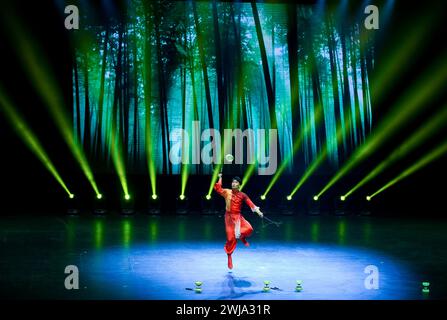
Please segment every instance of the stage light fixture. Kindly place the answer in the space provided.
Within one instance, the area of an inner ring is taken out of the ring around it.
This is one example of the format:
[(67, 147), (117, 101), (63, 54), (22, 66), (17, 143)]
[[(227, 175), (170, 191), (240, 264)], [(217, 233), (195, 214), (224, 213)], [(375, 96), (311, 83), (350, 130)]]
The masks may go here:
[(212, 197), (213, 196), (207, 195), (205, 197), (201, 199), (201, 213), (204, 215), (214, 215), (218, 213), (218, 211), (216, 208), (216, 203)]
[(371, 201), (371, 196), (366, 196), (366, 200), (368, 201)]
[(126, 216), (127, 215), (131, 215), (135, 213), (135, 209), (134, 207), (135, 205), (133, 200), (129, 193), (124, 196), (124, 200), (121, 201), (121, 214)]
[(297, 213), (297, 209), (296, 205), (294, 201), (292, 201), (292, 197), (289, 195), (284, 198), (283, 197), (276, 206), (277, 213), (278, 212), (279, 212), (283, 215), (292, 215), (296, 213)]
[[(185, 195), (181, 194), (176, 200), (176, 213), (181, 215), (185, 215), (189, 213), (189, 203), (188, 199)], [(203, 201), (205, 201), (204, 199)], [(207, 200), (206, 202), (208, 202)]]
[(104, 200), (104, 196), (102, 194), (98, 193), (96, 196), (96, 200), (93, 205), (94, 206), (93, 213), (95, 215), (101, 216), (106, 214), (107, 213), (106, 204)]
[[(331, 211), (336, 216), (343, 216), (348, 215), (351, 209), (351, 208), (348, 207), (348, 203), (346, 203), (346, 197), (342, 195), (338, 198), (335, 198), (333, 202), (333, 207)], [(352, 206), (352, 203), (349, 204)]]
[(316, 194), (313, 198), (314, 201), (318, 201), (319, 198)]
[(158, 195), (154, 193), (149, 197), (148, 198), (148, 208), (147, 213), (150, 215), (159, 215), (161, 212), (161, 201)]
[(79, 215), (80, 211), (80, 207), (78, 199), (77, 198), (76, 199), (74, 194), (69, 194), (69, 198), (67, 202), (67, 209), (66, 213), (70, 216), (74, 216)]
[(261, 195), (260, 198), (261, 200), (265, 200), (266, 198), (266, 196), (265, 195)]

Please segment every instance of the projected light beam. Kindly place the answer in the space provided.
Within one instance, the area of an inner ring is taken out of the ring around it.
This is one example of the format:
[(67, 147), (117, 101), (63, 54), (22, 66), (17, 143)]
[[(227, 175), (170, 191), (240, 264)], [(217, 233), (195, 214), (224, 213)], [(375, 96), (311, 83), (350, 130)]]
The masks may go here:
[[(318, 156), (307, 169), (306, 171), (292, 191), (289, 196), (293, 196), (301, 187), (316, 170), (323, 163), (327, 156), (328, 152), (327, 145), (324, 145), (322, 152)], [(349, 115), (345, 113), (344, 119), (345, 126), (343, 128), (341, 120), (338, 122), (336, 131), (337, 133), (336, 142), (338, 146), (341, 142), (343, 137), (348, 133), (351, 128), (351, 121), (348, 121)], [(316, 200), (318, 200), (318, 196), (317, 198)]]
[[(311, 131), (311, 124), (310, 121), (303, 131), (299, 131), (298, 136), (295, 140), (293, 145), (293, 149), (290, 155), (283, 161), (270, 182), (262, 196), (266, 196), (270, 191), (274, 185), (278, 180), (284, 171), (287, 167), (288, 163), (292, 160), (293, 156), (298, 150), (307, 132)], [(315, 118), (315, 126), (320, 125), (320, 121), (322, 117), (323, 113), (323, 107), (319, 104), (316, 109)]]
[(304, 183), (315, 171), (321, 164), (326, 157), (327, 155), (327, 148), (325, 148), (322, 152), (318, 157), (308, 168), (305, 173), (289, 195), (291, 197), (299, 190)]
[(369, 201), (370, 200), (379, 194), (410, 175), (421, 169), (430, 163), (436, 160), (443, 155), (447, 153), (447, 141), (441, 145), (430, 152), (400, 174), (385, 185), (381, 188), (372, 194), (367, 197)]
[(65, 110), (63, 107), (64, 103), (55, 80), (50, 73), (47, 61), (30, 38), (26, 36), (27, 32), (22, 27), (16, 18), (9, 15), (2, 15), (9, 26), (9, 30), (13, 33), (11, 39), (17, 43), (16, 47), (18, 55), (20, 56), (29, 74), (33, 80), (33, 84), (41, 95), (48, 109), (61, 133), (64, 140), (77, 161), (96, 194), (100, 194), (91, 169), (85, 156), (81, 148), (76, 144), (69, 120)]
[[(372, 83), (377, 84), (372, 87), (372, 94), (376, 99), (376, 103), (382, 97), (383, 97), (388, 85), (402, 69), (406, 65), (402, 63), (398, 63), (396, 62), (410, 59), (408, 53), (413, 51), (414, 48), (425, 35), (431, 30), (428, 23), (424, 24), (420, 24), (412, 29), (414, 29), (410, 36), (406, 37), (399, 49), (392, 52), (384, 62), (384, 65), (379, 66), (375, 73), (375, 77)], [(321, 164), (327, 155), (327, 151), (325, 148), (308, 168), (289, 196), (294, 195), (304, 183), (315, 171)], [(337, 127), (337, 144), (340, 144), (340, 139), (343, 137), (339, 134), (341, 129), (343, 134), (343, 135), (349, 132), (350, 128), (341, 128), (340, 123)], [(345, 115), (344, 123), (349, 126), (351, 123)], [(345, 198), (350, 195), (348, 192), (344, 197)], [(430, 17), (431, 20), (434, 17)]]
[(74, 198), (74, 195), (70, 191), (63, 180), (45, 151), (40, 142), (19, 113), (14, 110), (18, 109), (12, 105), (10, 101), (3, 92), (2, 88), (0, 88), (0, 101), (1, 109), (6, 116), (9, 121), (11, 125), (22, 140), (27, 146), (36, 156), (42, 163), (45, 167), (53, 176), (61, 186), (67, 193), (70, 198)]
[(447, 121), (447, 105), (444, 107), (442, 112), (436, 114), (424, 125), (399, 147), (377, 166), (363, 179), (356, 185), (344, 195), (345, 198), (349, 196), (354, 192), (378, 175), (388, 167), (396, 161), (404, 157), (409, 153), (419, 146), (425, 141), (433, 134), (440, 129), (442, 129)]
[(409, 88), (404, 96), (399, 99), (387, 116), (365, 142), (364, 144), (355, 151), (346, 163), (320, 192), (317, 196), (319, 197), (323, 194), (339, 180), (365, 159), (378, 149), (389, 136), (395, 134), (398, 129), (404, 124), (415, 118), (424, 109), (420, 107), (429, 100), (434, 97), (435, 93), (440, 90), (447, 80), (447, 62), (445, 59), (445, 53), (442, 53), (438, 61), (434, 64), (420, 77), (418, 81)]

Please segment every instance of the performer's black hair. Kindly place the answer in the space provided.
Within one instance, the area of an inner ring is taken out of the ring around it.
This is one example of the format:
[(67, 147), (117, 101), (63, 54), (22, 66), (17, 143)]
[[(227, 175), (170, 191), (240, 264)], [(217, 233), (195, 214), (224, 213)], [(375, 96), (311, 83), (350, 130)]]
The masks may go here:
[(235, 180), (239, 182), (240, 185), (242, 181), (240, 177), (236, 176), (235, 177), (234, 176), (232, 180)]

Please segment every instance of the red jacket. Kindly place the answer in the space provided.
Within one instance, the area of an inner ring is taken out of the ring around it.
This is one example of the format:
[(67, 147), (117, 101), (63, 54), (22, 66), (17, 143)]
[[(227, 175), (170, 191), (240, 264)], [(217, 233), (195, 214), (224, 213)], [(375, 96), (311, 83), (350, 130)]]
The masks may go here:
[(253, 212), (257, 209), (259, 209), (250, 199), (246, 194), (238, 190), (226, 189), (222, 188), (222, 180), (220, 177), (218, 181), (214, 186), (214, 190), (222, 196), (224, 197), (226, 204), (226, 213), (235, 214), (240, 214), (241, 210), (242, 202), (244, 201), (250, 207)]

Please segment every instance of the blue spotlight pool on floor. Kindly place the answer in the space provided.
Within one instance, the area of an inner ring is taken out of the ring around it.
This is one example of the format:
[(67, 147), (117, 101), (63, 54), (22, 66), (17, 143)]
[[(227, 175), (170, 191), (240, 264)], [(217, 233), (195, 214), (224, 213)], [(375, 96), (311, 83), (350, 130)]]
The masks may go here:
[[(401, 263), (380, 253), (363, 249), (331, 245), (302, 244), (292, 243), (286, 244), (256, 241), (248, 248), (240, 246), (233, 256), (234, 270), (228, 271), (226, 264), (226, 258), (220, 242), (184, 242), (180, 244), (173, 242), (159, 243), (155, 245), (136, 245), (129, 248), (109, 248), (99, 252), (92, 251), (83, 255), (83, 281), (87, 287), (101, 293), (98, 299), (120, 298), (139, 299), (218, 299), (258, 299), (263, 300), (302, 299), (410, 299), (421, 293), (418, 279)], [(368, 276), (364, 269), (372, 264), (379, 269), (378, 289), (366, 289), (365, 282)], [(199, 279), (202, 283), (201, 296), (185, 289)], [(270, 290), (266, 293), (263, 289), (265, 279), (269, 279), (278, 290)], [(301, 291), (296, 291), (297, 279), (306, 284)]]

